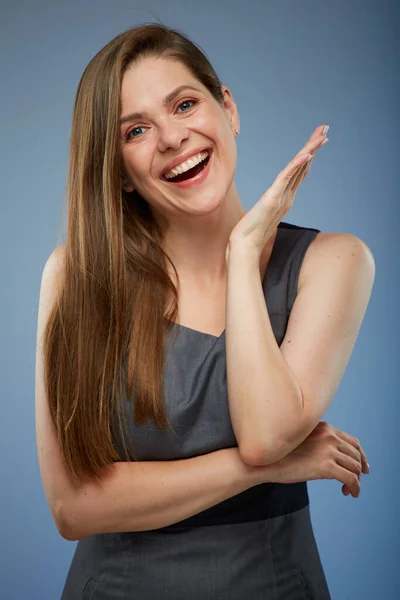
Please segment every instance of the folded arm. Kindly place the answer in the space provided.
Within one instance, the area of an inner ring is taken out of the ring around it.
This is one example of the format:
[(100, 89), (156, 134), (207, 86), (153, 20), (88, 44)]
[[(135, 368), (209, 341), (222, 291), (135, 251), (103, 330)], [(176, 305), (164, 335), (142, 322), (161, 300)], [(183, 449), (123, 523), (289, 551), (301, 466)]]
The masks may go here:
[(362, 240), (351, 234), (319, 233), (307, 249), (300, 272), (298, 292), (291, 311), (285, 336), (279, 348), (275, 338), (266, 306), (260, 279), (259, 266), (255, 258), (231, 249), (228, 271), (226, 340), (228, 390), (231, 419), (243, 460), (252, 465), (266, 465), (276, 462), (296, 448), (314, 429), (326, 411), (336, 392), (350, 358), (371, 294), (375, 272), (375, 263), (371, 252)]

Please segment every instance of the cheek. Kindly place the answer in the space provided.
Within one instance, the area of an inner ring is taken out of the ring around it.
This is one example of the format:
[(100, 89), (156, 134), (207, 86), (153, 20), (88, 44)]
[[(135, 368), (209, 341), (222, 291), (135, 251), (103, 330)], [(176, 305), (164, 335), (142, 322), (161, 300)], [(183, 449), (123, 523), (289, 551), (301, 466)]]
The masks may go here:
[(143, 174), (145, 166), (145, 159), (139, 157), (137, 153), (135, 155), (129, 148), (125, 148), (122, 153), (122, 161), (124, 169), (126, 173), (133, 181), (140, 179)]
[(226, 120), (219, 110), (210, 110), (200, 110), (190, 119), (188, 119), (188, 127), (211, 139), (216, 143), (220, 143), (226, 135)]
[(220, 116), (215, 122), (214, 136), (216, 141), (219, 146), (220, 152), (225, 156), (225, 160), (230, 160), (231, 158), (236, 161), (236, 142), (232, 132), (231, 126), (228, 120), (224, 116)]
[(236, 141), (232, 132), (231, 125), (227, 119), (221, 118), (218, 122), (216, 129), (216, 138), (220, 146), (220, 149), (224, 157), (224, 159), (230, 163), (231, 161), (236, 165), (237, 154), (237, 150)]

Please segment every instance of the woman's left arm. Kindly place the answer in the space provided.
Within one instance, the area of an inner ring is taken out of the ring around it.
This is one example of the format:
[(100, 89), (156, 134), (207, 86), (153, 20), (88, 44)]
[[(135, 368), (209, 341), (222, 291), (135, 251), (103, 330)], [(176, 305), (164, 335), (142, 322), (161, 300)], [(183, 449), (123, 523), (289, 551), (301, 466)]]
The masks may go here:
[(320, 232), (308, 248), (302, 263), (301, 282), (291, 311), (285, 336), (279, 348), (272, 329), (260, 278), (260, 254), (233, 243), (229, 250), (226, 320), (226, 347), (228, 390), (230, 414), (242, 459), (251, 466), (262, 466), (276, 462), (294, 450), (314, 429), (326, 411), (336, 392), (350, 358), (371, 294), (375, 273), (375, 264), (371, 251), (361, 239), (351, 234)]

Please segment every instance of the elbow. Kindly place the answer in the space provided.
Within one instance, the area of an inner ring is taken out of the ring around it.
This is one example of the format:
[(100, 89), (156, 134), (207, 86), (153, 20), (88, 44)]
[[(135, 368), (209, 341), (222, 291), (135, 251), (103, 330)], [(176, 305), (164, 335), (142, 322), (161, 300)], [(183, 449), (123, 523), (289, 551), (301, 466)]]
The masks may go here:
[(55, 521), (58, 531), (63, 538), (69, 541), (78, 541), (86, 536), (80, 535), (80, 530), (78, 514), (76, 505), (73, 506), (60, 504), (55, 513)]
[(266, 466), (277, 462), (289, 453), (286, 444), (283, 442), (275, 442), (277, 443), (271, 444), (267, 447), (255, 446), (249, 446), (243, 449), (239, 448), (239, 451), (242, 461), (248, 465), (253, 467)]
[(68, 541), (78, 541), (80, 538), (76, 536), (64, 525), (57, 525), (57, 528), (62, 538)]
[(68, 541), (79, 541), (81, 538), (81, 536), (77, 535), (73, 529), (67, 524), (63, 523), (64, 524), (57, 525), (58, 530), (62, 538)]
[(245, 463), (251, 466), (267, 466), (277, 462), (282, 459), (295, 449), (309, 434), (316, 426), (310, 423), (310, 419), (306, 419), (304, 412), (303, 394), (300, 395), (301, 405), (300, 414), (294, 415), (290, 422), (286, 421), (284, 429), (279, 429), (277, 433), (268, 435), (264, 434), (267, 439), (258, 442), (254, 440), (245, 444), (239, 445), (240, 456)]

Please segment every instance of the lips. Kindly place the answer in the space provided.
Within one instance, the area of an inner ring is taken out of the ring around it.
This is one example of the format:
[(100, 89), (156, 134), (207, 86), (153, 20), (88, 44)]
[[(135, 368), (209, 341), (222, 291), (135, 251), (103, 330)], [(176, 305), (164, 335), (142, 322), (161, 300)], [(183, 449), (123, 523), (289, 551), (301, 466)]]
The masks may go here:
[(180, 179), (180, 176), (173, 179), (166, 180), (167, 185), (177, 190), (180, 189), (184, 190), (189, 189), (195, 189), (200, 186), (208, 179), (212, 166), (212, 158), (213, 153), (211, 152), (208, 158), (200, 164), (204, 165), (202, 169), (198, 171), (198, 166), (194, 167), (193, 173), (197, 173), (186, 179)]
[(177, 166), (186, 161), (190, 158), (202, 152), (208, 151), (210, 157), (213, 149), (205, 147), (196, 149), (195, 149), (170, 162), (163, 170), (160, 176), (161, 179), (165, 181), (169, 181), (165, 176), (166, 172), (167, 173)]

